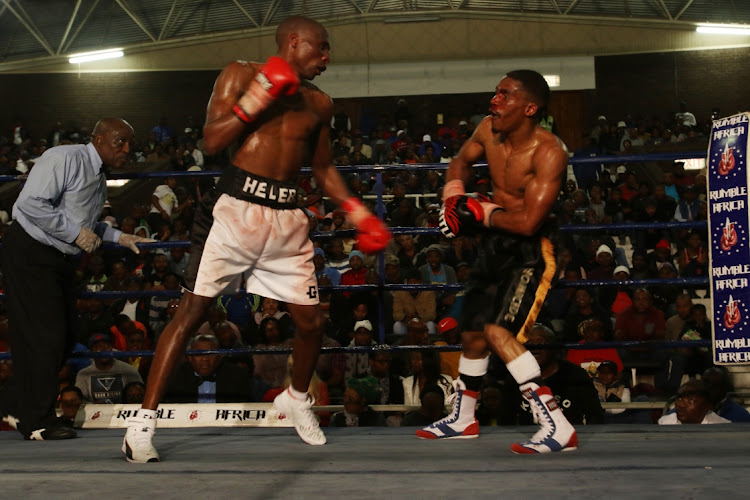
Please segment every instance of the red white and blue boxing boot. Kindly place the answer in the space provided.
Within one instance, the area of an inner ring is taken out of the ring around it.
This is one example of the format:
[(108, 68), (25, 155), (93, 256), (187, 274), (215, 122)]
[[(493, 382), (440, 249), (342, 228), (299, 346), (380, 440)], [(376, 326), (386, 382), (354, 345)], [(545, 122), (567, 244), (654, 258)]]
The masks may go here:
[(578, 443), (576, 431), (566, 418), (557, 403), (549, 387), (545, 386), (539, 386), (533, 382), (529, 382), (521, 386), (521, 391), (523, 396), (529, 404), (536, 419), (540, 425), (539, 430), (529, 441), (511, 444), (511, 451), (518, 454), (524, 454), (545, 453), (559, 451), (571, 451), (577, 449)]
[(459, 378), (453, 382), (455, 391), (448, 402), (453, 404), (452, 412), (446, 417), (424, 428), (417, 431), (416, 435), (423, 439), (466, 439), (477, 438), (479, 435), (479, 424), (475, 417), (475, 409), (478, 396), (478, 392), (467, 390), (465, 385)]

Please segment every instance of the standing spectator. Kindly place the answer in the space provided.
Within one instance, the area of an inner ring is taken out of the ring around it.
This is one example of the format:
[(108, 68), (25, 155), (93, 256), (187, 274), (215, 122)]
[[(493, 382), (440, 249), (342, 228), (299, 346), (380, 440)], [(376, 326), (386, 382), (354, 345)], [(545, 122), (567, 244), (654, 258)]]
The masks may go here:
[(190, 196), (180, 205), (174, 190), (177, 185), (177, 179), (174, 177), (167, 177), (162, 185), (157, 186), (152, 195), (151, 200), (151, 207), (148, 219), (148, 223), (152, 233), (158, 231), (163, 223), (170, 223), (173, 216), (178, 215), (185, 208), (193, 204), (193, 197)]
[[(72, 345), (73, 336), (71, 320), (74, 316), (74, 297), (73, 282), (75, 273), (73, 257), (83, 251), (93, 253), (103, 241), (118, 242), (138, 253), (137, 243), (143, 239), (122, 233), (103, 222), (98, 222), (106, 195), (106, 169), (121, 167), (127, 162), (134, 129), (126, 122), (118, 118), (104, 118), (96, 124), (90, 144), (61, 146), (48, 149), (36, 162), (14, 206), (13, 215), (16, 221), (3, 235), (2, 264), (14, 365), (13, 393), (0, 398), (0, 415), (11, 414), (19, 419), (18, 429), (25, 438), (37, 440), (74, 438), (76, 434), (71, 429), (59, 427), (53, 407), (58, 396), (57, 377), (68, 346)], [(33, 345), (33, 352), (26, 347)]]

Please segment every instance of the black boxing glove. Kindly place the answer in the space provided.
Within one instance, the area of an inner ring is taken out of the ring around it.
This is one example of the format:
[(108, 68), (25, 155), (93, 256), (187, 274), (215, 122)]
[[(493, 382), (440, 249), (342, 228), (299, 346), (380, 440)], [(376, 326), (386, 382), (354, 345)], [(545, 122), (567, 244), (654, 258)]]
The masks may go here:
[(452, 196), (446, 199), (440, 211), (439, 222), (439, 227), (444, 235), (448, 238), (454, 238), (460, 233), (464, 234), (470, 232), (475, 231), (483, 226), (484, 212), (482, 205), (476, 200), (464, 195)]

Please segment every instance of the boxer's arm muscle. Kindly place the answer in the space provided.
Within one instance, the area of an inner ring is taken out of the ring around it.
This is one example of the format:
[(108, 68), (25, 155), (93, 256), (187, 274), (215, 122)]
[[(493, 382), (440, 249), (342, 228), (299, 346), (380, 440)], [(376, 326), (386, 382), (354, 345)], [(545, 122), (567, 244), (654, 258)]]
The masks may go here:
[(555, 143), (547, 143), (539, 146), (532, 159), (534, 172), (534, 176), (526, 187), (524, 197), (524, 206), (522, 210), (509, 212), (495, 211), (492, 216), (491, 227), (504, 230), (524, 236), (531, 236), (539, 230), (545, 221), (559, 194), (560, 186), (567, 168), (568, 156), (566, 152)]
[(226, 67), (217, 78), (207, 107), (206, 120), (203, 130), (205, 154), (213, 155), (223, 150), (239, 138), (248, 126), (233, 114), (232, 109), (252, 78), (255, 72), (254, 68), (247, 63), (233, 62)]

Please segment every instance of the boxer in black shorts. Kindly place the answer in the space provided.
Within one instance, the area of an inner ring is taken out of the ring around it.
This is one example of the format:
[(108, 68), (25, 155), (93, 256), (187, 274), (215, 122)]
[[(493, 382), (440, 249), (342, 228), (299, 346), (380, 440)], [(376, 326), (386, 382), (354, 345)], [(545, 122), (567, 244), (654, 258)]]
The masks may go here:
[[(511, 450), (516, 453), (540, 453), (577, 449), (577, 434), (557, 405), (553, 394), (544, 384), (538, 362), (523, 346), (527, 333), (532, 327), (556, 273), (554, 247), (548, 237), (549, 230), (545, 225), (566, 171), (568, 156), (564, 144), (555, 136), (538, 125), (538, 118), (545, 112), (550, 92), (547, 83), (539, 73), (528, 69), (509, 72), (498, 84), (489, 109), (490, 115), (481, 122), (450, 164), (446, 176), (440, 220), (441, 231), (449, 238), (479, 230), (484, 234), (479, 266), (473, 274), (465, 300), (463, 344), (453, 410), (449, 416), (417, 431), (418, 436), (425, 439), (474, 438), (479, 436), (479, 426), (474, 412), (482, 381), (488, 366), (488, 347), (501, 358), (516, 381), (540, 425), (540, 430), (526, 442), (512, 444)], [(483, 201), (466, 196), (464, 185), (472, 176), (471, 165), (485, 157), (491, 176), (493, 197), (491, 201)]]

